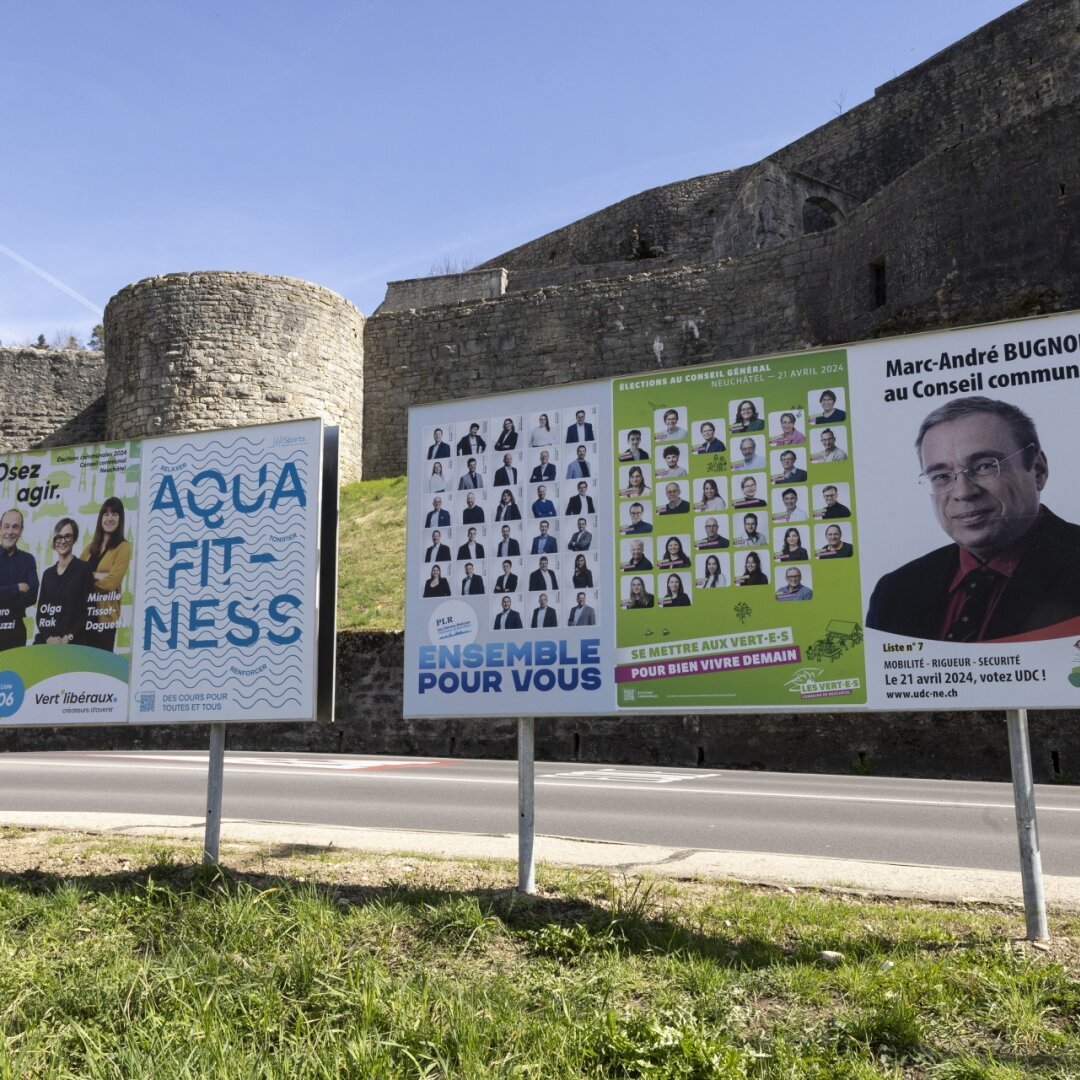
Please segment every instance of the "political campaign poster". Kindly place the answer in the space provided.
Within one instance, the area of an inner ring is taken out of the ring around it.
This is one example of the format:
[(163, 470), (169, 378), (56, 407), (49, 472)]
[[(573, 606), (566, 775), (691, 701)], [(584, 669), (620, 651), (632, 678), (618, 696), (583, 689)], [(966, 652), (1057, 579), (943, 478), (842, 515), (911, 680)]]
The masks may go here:
[(116, 723), (125, 721), (133, 634), (132, 612), (135, 577), (133, 554), (139, 543), (137, 494), (141, 470), (140, 444), (133, 441), (29, 451), (0, 457), (0, 721), (3, 725)]
[(141, 539), (136, 561), (139, 587), (135, 608), (131, 722), (222, 722), (313, 719), (317, 660), (317, 586), (323, 437), (321, 420), (304, 420), (230, 430), (179, 435), (145, 441), (139, 504)]
[(862, 544), (860, 549), (868, 690), (876, 706), (892, 709), (1080, 706), (1080, 486), (1075, 481), (1073, 404), (1080, 389), (1080, 315), (1070, 314), (861, 344), (851, 371), (852, 397), (860, 403), (851, 421), (860, 456), (857, 477)]
[(606, 383), (588, 383), (506, 395), (477, 402), (451, 402), (410, 410), (408, 445), (410, 483), (408, 489), (405, 712), (411, 715), (536, 715), (604, 711), (612, 700), (614, 583), (612, 556), (610, 386)]
[[(443, 648), (460, 629), (453, 612), (435, 609), (476, 587), (458, 561), (488, 535), (469, 535), (470, 522), (491, 531), (490, 500), (506, 501), (494, 481), (510, 435), (528, 448), (554, 390), (415, 409), (410, 426), (409, 589), (406, 648), (417, 674), (405, 697), (407, 714), (541, 715), (550, 712), (970, 709), (1073, 706), (1080, 701), (1080, 494), (1071, 480), (1069, 399), (1080, 382), (1080, 317), (1067, 314), (677, 370), (658, 370), (583, 387), (558, 387), (560, 405), (587, 399), (597, 413), (593, 539), (601, 574), (595, 574), (593, 691), (565, 693), (555, 675), (545, 698), (527, 684), (510, 693), (485, 643), (510, 641), (517, 657), (535, 638), (529, 593), (512, 599), (504, 622), (484, 628), (473, 600), (476, 650)], [(558, 500), (526, 486), (511, 496), (529, 530), (560, 508)], [(549, 581), (511, 563), (505, 582)], [(561, 461), (532, 478), (569, 481)], [(567, 454), (565, 441), (552, 433), (548, 445)]]

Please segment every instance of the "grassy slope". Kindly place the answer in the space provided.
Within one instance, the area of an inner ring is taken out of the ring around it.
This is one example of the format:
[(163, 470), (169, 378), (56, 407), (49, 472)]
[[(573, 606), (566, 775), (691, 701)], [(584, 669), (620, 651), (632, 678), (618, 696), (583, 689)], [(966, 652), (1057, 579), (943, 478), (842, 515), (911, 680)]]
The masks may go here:
[(342, 488), (340, 502), (338, 611), (337, 624), (339, 629), (402, 630), (404, 622), (405, 526), (406, 482), (403, 477), (353, 483)]
[[(515, 896), (512, 866), (336, 852), (291, 854), (254, 845), (225, 845), (226, 872), (203, 874), (196, 845), (5, 832), (0, 866), (0, 1076), (54, 1077), (401, 1078), (538, 1077), (760, 1078), (998, 1080), (1080, 1076), (1080, 985), (1076, 977), (1080, 924), (1075, 915), (1054, 917), (1048, 952), (1011, 940), (1024, 925), (1018, 910), (869, 901), (854, 896), (748, 888), (724, 883), (619, 882), (597, 872), (541, 869), (539, 897)], [(830, 966), (822, 949), (844, 954)]]

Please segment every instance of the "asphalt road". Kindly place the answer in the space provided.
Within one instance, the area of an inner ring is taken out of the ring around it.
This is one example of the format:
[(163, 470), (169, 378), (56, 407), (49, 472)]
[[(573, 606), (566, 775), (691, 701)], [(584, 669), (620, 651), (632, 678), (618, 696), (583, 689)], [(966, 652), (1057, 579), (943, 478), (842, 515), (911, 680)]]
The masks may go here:
[[(734, 850), (1005, 870), (1016, 870), (1018, 855), (1011, 787), (1004, 784), (841, 776), (710, 771), (539, 762), (536, 767), (536, 829), (538, 834), (689, 848)], [(255, 820), (489, 834), (514, 832), (517, 825), (516, 762), (231, 753), (226, 758), (223, 817)], [(203, 817), (207, 759), (198, 753), (78, 753), (0, 755), (0, 811), (105, 812)], [(1047, 874), (1080, 876), (1080, 787), (1037, 787), (1043, 867)]]

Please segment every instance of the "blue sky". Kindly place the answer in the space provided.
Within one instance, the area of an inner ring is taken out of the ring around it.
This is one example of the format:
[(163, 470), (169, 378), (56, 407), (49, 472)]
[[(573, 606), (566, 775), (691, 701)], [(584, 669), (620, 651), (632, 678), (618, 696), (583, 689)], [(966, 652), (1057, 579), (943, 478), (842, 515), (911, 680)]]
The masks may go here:
[(382, 299), (386, 280), (422, 276), (443, 259), (479, 261), (649, 187), (754, 162), (872, 95), (878, 86), (1016, 5), (995, 0), (771, 0), (668, 0), (547, 0), (542, 4), (464, 0), (327, 0), (304, 5), (277, 0), (9, 2), (0, 7), (0, 114), (7, 147), (0, 185), (0, 338), (4, 345), (69, 330), (85, 338), (109, 298), (126, 284), (155, 274), (206, 269), (240, 269), (298, 277), (326, 285), (370, 314)]

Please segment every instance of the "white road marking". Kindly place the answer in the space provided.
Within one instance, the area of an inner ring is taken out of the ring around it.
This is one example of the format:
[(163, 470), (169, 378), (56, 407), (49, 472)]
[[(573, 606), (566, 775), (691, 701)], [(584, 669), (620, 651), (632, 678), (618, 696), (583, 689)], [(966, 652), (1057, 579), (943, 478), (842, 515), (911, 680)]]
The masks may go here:
[(583, 770), (550, 774), (537, 774), (537, 780), (550, 779), (595, 780), (606, 781), (663, 784), (705, 779), (721, 775), (717, 773), (676, 774), (660, 772), (641, 772), (632, 770), (608, 768), (609, 769)]

